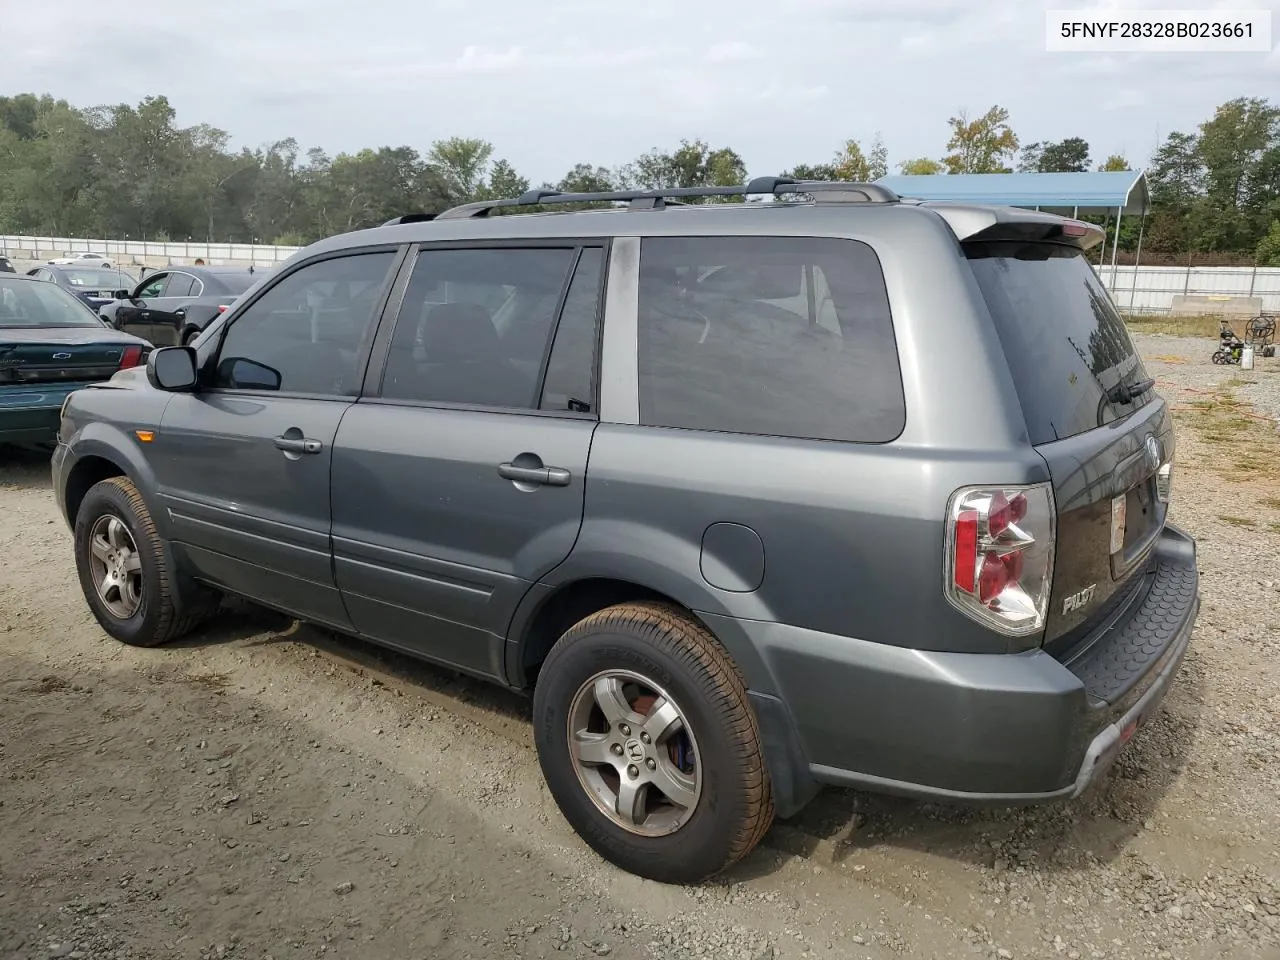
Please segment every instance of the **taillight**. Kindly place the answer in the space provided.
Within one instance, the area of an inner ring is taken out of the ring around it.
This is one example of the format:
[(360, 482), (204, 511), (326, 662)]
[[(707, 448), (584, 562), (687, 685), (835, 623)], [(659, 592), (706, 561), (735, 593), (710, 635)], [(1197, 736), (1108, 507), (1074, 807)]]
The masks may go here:
[(125, 348), (122, 353), (118, 369), (122, 370), (131, 368), (138, 365), (142, 356), (142, 349), (140, 346), (132, 345)]
[(220, 314), (225, 312), (228, 310), (230, 305), (217, 305), (217, 312)]
[(1052, 579), (1056, 509), (1051, 488), (1047, 483), (1030, 486), (963, 488), (952, 495), (947, 512), (947, 544), (945, 589), (950, 602), (970, 617), (1002, 633), (1021, 637), (1044, 628)]

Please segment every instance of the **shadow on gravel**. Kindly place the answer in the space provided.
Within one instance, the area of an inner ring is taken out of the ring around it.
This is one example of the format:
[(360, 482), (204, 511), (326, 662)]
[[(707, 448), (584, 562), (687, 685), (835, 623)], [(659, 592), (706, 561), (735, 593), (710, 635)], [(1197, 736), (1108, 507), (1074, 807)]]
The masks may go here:
[[(763, 841), (766, 849), (729, 872), (726, 881), (743, 881), (774, 873), (779, 867), (778, 852), (832, 865), (873, 853), (901, 860), (903, 852), (936, 856), (979, 867), (1030, 866), (1049, 871), (1073, 870), (1116, 858), (1155, 815), (1159, 804), (1187, 763), (1202, 711), (1204, 676), (1194, 645), (1160, 711), (1121, 753), (1103, 781), (1076, 800), (1029, 807), (964, 807), (915, 801), (832, 788), (823, 791), (796, 818), (777, 822)], [(233, 643), (261, 646), (293, 643), (324, 656), (362, 681), (461, 715), (523, 746), (532, 744), (530, 701), (520, 694), (378, 646), (307, 625), (296, 625), (290, 617), (234, 600), (209, 626), (172, 646), (194, 647)]]
[(1194, 644), (1157, 716), (1135, 735), (1103, 779), (1078, 799), (1028, 807), (965, 807), (916, 801), (838, 789), (826, 789), (796, 818), (776, 824), (766, 841), (771, 847), (833, 865), (870, 851), (893, 857), (903, 851), (940, 856), (971, 865), (997, 868), (1024, 866), (1050, 871), (1068, 871), (1115, 859), (1156, 814), (1161, 801), (1188, 763), (1202, 711), (1205, 677)]
[[(442, 708), (455, 710), (462, 704), (473, 714), (488, 714), (501, 723), (513, 721), (527, 723), (531, 721), (530, 703), (527, 697), (501, 687), (416, 658), (394, 652), (367, 641), (349, 637), (307, 624), (296, 624), (292, 618), (245, 601), (228, 600), (222, 611), (201, 629), (167, 646), (171, 648), (192, 648), (242, 642), (250, 647), (295, 643), (319, 652), (358, 677), (367, 679), (371, 685), (392, 688), (399, 695), (414, 695), (433, 702)], [(520, 743), (532, 743), (532, 732), (526, 731), (520, 737)]]
[(24, 490), (42, 490), (49, 489), (51, 485), (51, 452), (0, 444), (0, 487)]

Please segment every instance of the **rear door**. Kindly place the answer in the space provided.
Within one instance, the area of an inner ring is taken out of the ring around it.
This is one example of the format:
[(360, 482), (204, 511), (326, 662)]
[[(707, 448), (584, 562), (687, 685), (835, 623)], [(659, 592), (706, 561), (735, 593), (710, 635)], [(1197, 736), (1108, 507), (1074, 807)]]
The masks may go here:
[(177, 345), (181, 343), (181, 332), (185, 315), (185, 308), (189, 303), (194, 291), (200, 288), (200, 281), (190, 274), (180, 271), (172, 271), (169, 276), (163, 291), (159, 297), (149, 299), (146, 312), (149, 313), (150, 338), (153, 343), (160, 346)]
[(1167, 506), (1157, 494), (1157, 475), (1174, 457), (1172, 420), (1103, 285), (1080, 248), (1063, 243), (997, 240), (964, 244), (968, 260), (992, 316), (1010, 368), (1032, 443), (1049, 465), (1058, 513), (1053, 581), (1045, 638), (1046, 645), (1066, 644), (1079, 629), (1096, 621), (1139, 569), (1165, 524)]
[(337, 581), (354, 625), (362, 634), (477, 674), (501, 678), (506, 629), (516, 605), (531, 585), (564, 560), (575, 542), (582, 520), (588, 452), (597, 421), (595, 377), (604, 245), (567, 240), (548, 245), (424, 249), (419, 253), (393, 326), (385, 322), (364, 397), (346, 414), (338, 433), (333, 464), (333, 539)]
[[(399, 253), (387, 250), (343, 254), (303, 264), (268, 287), (229, 322), (215, 353), (204, 367), (199, 391), (172, 395), (148, 453), (169, 517), (174, 547), (200, 576), (218, 586), (308, 619), (349, 631), (350, 623), (334, 582), (330, 541), (330, 482), (335, 435), (343, 416), (359, 393), (376, 318), (387, 293)], [(330, 323), (320, 325), (314, 318), (337, 298), (342, 305), (328, 311)]]

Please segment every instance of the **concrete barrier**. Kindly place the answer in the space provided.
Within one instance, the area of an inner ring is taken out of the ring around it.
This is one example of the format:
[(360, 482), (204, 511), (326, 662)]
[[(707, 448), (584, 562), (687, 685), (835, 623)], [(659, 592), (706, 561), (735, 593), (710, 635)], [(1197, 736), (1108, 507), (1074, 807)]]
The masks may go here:
[(1207, 315), (1233, 317), (1251, 317), (1259, 315), (1263, 310), (1263, 297), (1258, 297), (1204, 294), (1200, 295), (1179, 295), (1174, 296), (1170, 311), (1171, 315)]

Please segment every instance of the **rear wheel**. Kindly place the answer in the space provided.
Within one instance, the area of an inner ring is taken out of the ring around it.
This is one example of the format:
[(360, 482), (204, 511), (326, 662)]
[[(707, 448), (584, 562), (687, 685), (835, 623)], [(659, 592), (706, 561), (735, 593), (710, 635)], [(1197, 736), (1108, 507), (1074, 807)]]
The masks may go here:
[(570, 825), (604, 858), (625, 870), (650, 879), (674, 883), (695, 883), (732, 865), (755, 847), (772, 821), (773, 805), (757, 724), (737, 670), (712, 635), (682, 612), (659, 604), (635, 603), (612, 607), (584, 619), (561, 637), (543, 665), (534, 698), (534, 721), (539, 760), (549, 788)]
[(74, 537), (77, 570), (85, 598), (96, 619), (108, 634), (120, 641), (137, 646), (157, 646), (190, 630), (216, 608), (216, 597), (201, 597), (199, 606), (178, 615), (173, 574), (148, 510), (132, 481), (117, 476), (95, 484), (84, 497), (76, 517)]

